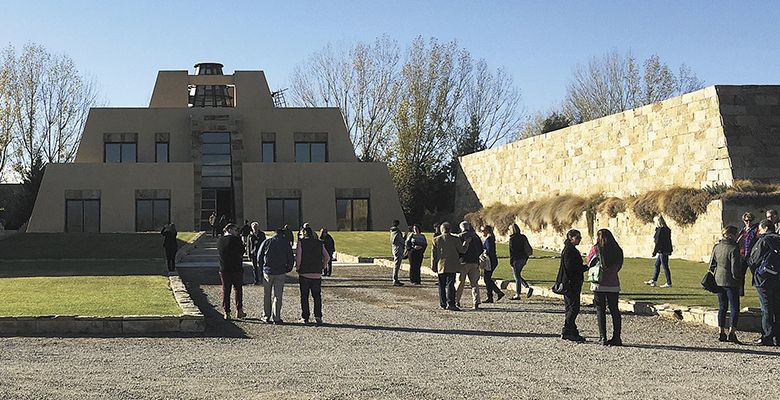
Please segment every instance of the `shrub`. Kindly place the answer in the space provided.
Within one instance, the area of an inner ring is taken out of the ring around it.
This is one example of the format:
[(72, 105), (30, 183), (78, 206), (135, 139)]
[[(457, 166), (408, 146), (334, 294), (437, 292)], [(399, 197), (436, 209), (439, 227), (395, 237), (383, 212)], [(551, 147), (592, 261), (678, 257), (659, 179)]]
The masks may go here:
[(746, 180), (736, 180), (733, 184), (730, 191), (744, 193), (773, 193), (780, 192), (780, 185), (774, 184), (769, 184), (757, 182)]
[(629, 202), (629, 207), (635, 216), (645, 223), (649, 223), (653, 222), (653, 218), (657, 215), (661, 213), (661, 201), (665, 192), (661, 190), (654, 190), (631, 198)]
[[(492, 225), (499, 234), (504, 235), (508, 232), (515, 220), (517, 212), (516, 207), (512, 206), (508, 206), (501, 203), (498, 203), (485, 208), (481, 214), (484, 221)], [(481, 225), (473, 225), (476, 227)]]
[(663, 200), (662, 211), (677, 223), (684, 226), (694, 224), (699, 215), (706, 212), (707, 206), (713, 197), (705, 191), (689, 188), (674, 187), (666, 191)]
[(598, 204), (597, 211), (607, 215), (611, 218), (616, 218), (619, 213), (625, 212), (626, 208), (626, 201), (618, 197), (608, 197)]

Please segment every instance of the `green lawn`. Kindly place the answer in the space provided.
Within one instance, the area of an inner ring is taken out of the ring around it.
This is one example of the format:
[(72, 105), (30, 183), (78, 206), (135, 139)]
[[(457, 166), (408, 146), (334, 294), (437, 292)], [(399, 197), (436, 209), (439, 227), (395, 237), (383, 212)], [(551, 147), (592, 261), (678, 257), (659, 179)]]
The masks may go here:
[(163, 275), (164, 266), (161, 260), (123, 260), (119, 261), (87, 260), (47, 261), (19, 260), (0, 262), (0, 315), (13, 316), (58, 315), (83, 315), (106, 316), (135, 315), (180, 315), (180, 310), (168, 286), (168, 278)]
[[(161, 235), (154, 233), (132, 234), (22, 234), (0, 241), (0, 304), (0, 315), (12, 316), (61, 315), (118, 316), (125, 315), (177, 315), (181, 312), (168, 286)], [(196, 233), (184, 232), (178, 234), (180, 244), (193, 239)]]
[[(348, 254), (369, 257), (392, 257), (389, 231), (385, 232), (357, 232), (331, 231), (330, 233), (333, 237), (336, 244), (336, 251)], [(508, 258), (509, 254), (508, 244), (504, 243), (497, 243), (497, 253), (500, 258)], [(558, 253), (535, 249), (534, 256), (557, 256)], [(433, 233), (425, 233), (426, 238), (430, 246), (433, 237)], [(426, 259), (429, 255), (430, 254), (426, 254)], [(430, 247), (427, 252), (430, 253)]]
[[(131, 259), (164, 258), (164, 251), (162, 247), (162, 236), (158, 233), (25, 233), (12, 236), (0, 241), (0, 252), (2, 260), (22, 259)], [(179, 232), (177, 238), (181, 245), (194, 239), (196, 232)]]
[[(673, 288), (667, 289), (646, 286), (643, 282), (651, 277), (654, 259), (642, 258), (628, 258), (625, 262), (620, 274), (622, 297), (661, 304), (668, 303), (689, 306), (698, 306), (717, 307), (717, 297), (701, 288), (700, 281), (706, 269), (705, 263), (682, 260), (670, 260), (673, 283)], [(389, 232), (331, 232), (336, 242), (336, 250), (344, 253), (368, 257), (391, 257)], [(523, 272), (523, 277), (534, 285), (550, 287), (556, 277), (560, 260), (547, 258), (531, 258)], [(498, 242), (497, 247), (499, 266), (494, 276), (498, 279), (514, 280), (508, 261), (508, 244)], [(755, 290), (749, 284), (749, 273), (745, 296), (741, 298), (741, 307), (759, 307)], [(534, 256), (558, 256), (559, 253), (534, 249)], [(590, 293), (589, 284), (585, 282), (583, 293)], [(429, 253), (422, 265), (430, 266)], [(660, 274), (660, 284), (664, 282), (663, 272)], [(430, 244), (432, 234), (426, 234)]]

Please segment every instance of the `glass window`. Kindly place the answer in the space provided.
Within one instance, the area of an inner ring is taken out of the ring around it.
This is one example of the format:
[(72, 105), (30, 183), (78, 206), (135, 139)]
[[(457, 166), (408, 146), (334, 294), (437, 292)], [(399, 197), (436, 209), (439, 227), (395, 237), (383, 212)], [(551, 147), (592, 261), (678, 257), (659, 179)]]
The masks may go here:
[(281, 227), (286, 224), (293, 230), (298, 230), (301, 224), (300, 211), (300, 199), (267, 199), (267, 213), (268, 229), (275, 229)]
[(110, 163), (116, 163), (121, 162), (121, 143), (105, 143), (104, 146), (105, 157), (105, 162)]
[(262, 142), (262, 162), (267, 163), (272, 163), (276, 161), (275, 152), (275, 142)]
[(123, 162), (127, 163), (128, 162), (132, 163), (136, 162), (136, 143), (104, 143), (104, 156), (105, 162), (110, 163)]
[(295, 145), (295, 160), (300, 163), (313, 162), (327, 162), (327, 144), (320, 142), (297, 142)]
[(231, 176), (231, 167), (228, 165), (205, 165), (201, 167), (202, 176), (206, 177), (207, 176), (227, 176), (227, 177)]
[(326, 151), (326, 143), (310, 143), (310, 158), (311, 162), (327, 162)]
[(166, 224), (170, 222), (169, 214), (170, 210), (170, 199), (136, 199), (136, 231), (142, 232), (147, 231), (158, 231)]
[(66, 200), (66, 232), (100, 232), (100, 200), (95, 199), (83, 200), (80, 199), (76, 200)]
[(230, 165), (231, 161), (231, 158), (229, 154), (221, 154), (217, 155), (202, 155), (202, 165)]
[(203, 146), (203, 154), (225, 154), (229, 155), (231, 151), (230, 144), (204, 143)]
[(169, 143), (165, 142), (157, 142), (155, 148), (155, 161), (158, 163), (165, 163), (169, 162)]
[(309, 147), (308, 143), (295, 143), (295, 163), (303, 163), (310, 162), (310, 158)]
[(369, 214), (369, 199), (336, 199), (336, 206), (337, 228), (339, 230), (365, 231), (370, 229)]
[(203, 132), (202, 135), (202, 143), (230, 143), (230, 132)]
[(83, 204), (82, 200), (66, 200), (66, 232), (83, 232)]
[(231, 177), (205, 177), (205, 176), (201, 178), (201, 188), (231, 188), (232, 184)]

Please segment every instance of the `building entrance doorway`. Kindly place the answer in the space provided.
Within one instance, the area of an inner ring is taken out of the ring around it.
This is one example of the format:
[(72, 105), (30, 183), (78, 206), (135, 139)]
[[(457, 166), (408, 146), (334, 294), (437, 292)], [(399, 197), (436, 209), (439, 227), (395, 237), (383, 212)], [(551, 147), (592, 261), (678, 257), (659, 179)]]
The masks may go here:
[(222, 216), (225, 216), (225, 221), (234, 221), (235, 215), (233, 201), (233, 194), (231, 189), (202, 189), (201, 206), (201, 230), (210, 231), (211, 227), (208, 219), (215, 211), (218, 222)]
[(202, 141), (201, 190), (201, 229), (211, 229), (207, 219), (216, 211), (217, 222), (224, 216), (226, 222), (231, 221), (235, 222), (235, 212), (232, 177), (231, 156), (231, 137), (229, 132), (203, 132), (201, 136)]

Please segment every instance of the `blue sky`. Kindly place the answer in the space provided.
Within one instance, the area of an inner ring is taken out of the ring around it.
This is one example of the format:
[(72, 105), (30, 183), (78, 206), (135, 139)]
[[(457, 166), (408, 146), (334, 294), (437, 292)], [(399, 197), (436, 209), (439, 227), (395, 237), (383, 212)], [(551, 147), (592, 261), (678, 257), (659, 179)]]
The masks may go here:
[(546, 109), (562, 100), (573, 66), (610, 50), (631, 51), (641, 60), (654, 52), (674, 67), (686, 62), (707, 84), (780, 84), (780, 2), (668, 1), (349, 1), (229, 2), (131, 1), (0, 1), (3, 19), (0, 29), (0, 43), (21, 47), (26, 42), (38, 42), (54, 52), (65, 52), (75, 60), (80, 69), (95, 78), (109, 106), (147, 106), (158, 69), (191, 69), (196, 62), (213, 61), (224, 63), (226, 71), (264, 69), (272, 90), (286, 87), (291, 68), (328, 43), (367, 41), (385, 33), (404, 45), (418, 35), (446, 40), (456, 39), (476, 57), (486, 59), (490, 66), (507, 68), (522, 91), (524, 107), (530, 112)]

